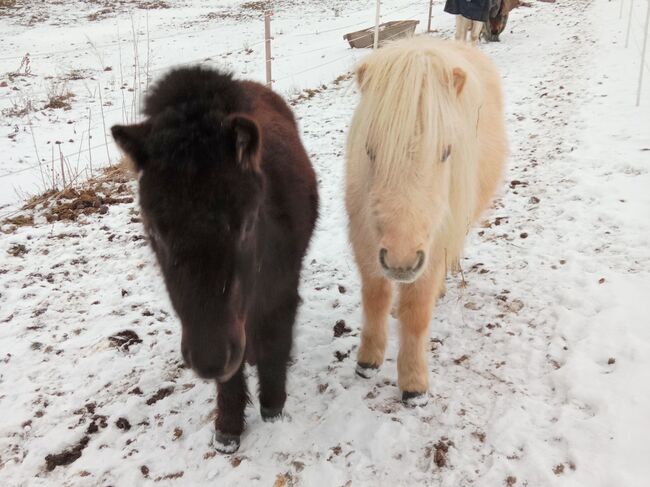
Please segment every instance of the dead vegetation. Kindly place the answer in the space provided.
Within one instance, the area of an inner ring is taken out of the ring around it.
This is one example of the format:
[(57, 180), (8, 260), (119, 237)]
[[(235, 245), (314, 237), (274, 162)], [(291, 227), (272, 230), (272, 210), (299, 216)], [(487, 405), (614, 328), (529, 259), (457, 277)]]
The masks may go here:
[(61, 190), (50, 190), (29, 199), (21, 209), (21, 213), (5, 218), (0, 224), (0, 228), (3, 233), (14, 233), (18, 228), (35, 224), (35, 216), (44, 217), (47, 222), (64, 221), (76, 221), (81, 215), (100, 214), (106, 214), (112, 205), (133, 203), (134, 199), (131, 186), (132, 174), (127, 162), (123, 160), (118, 165), (105, 168), (99, 176), (90, 179), (76, 188), (68, 186)]
[(4, 117), (9, 118), (21, 118), (36, 110), (31, 99), (25, 98), (20, 99), (22, 100), (10, 100), (11, 104), (11, 107), (3, 109), (1, 112)]
[(44, 108), (70, 110), (71, 108), (70, 100), (74, 98), (74, 94), (67, 89), (67, 84), (64, 82), (55, 82), (48, 88), (47, 97), (48, 100)]

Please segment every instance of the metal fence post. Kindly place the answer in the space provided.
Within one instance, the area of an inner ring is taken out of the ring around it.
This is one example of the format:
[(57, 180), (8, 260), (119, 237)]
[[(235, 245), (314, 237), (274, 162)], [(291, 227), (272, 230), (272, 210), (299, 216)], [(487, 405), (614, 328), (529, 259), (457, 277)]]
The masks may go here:
[(380, 0), (376, 0), (376, 16), (375, 21), (374, 38), (373, 49), (378, 49), (379, 32), (380, 10)]
[(638, 86), (636, 104), (637, 108), (640, 104), (641, 93), (642, 87), (644, 70), (645, 68), (646, 54), (648, 35), (650, 19), (650, 0), (648, 0), (647, 3), (644, 38), (642, 48), (641, 58), (640, 65)]
[(634, 0), (630, 0), (630, 7), (628, 20), (628, 24), (626, 36), (625, 45), (624, 47), (627, 48), (629, 43), (630, 31), (631, 29), (632, 17), (634, 6)]
[(265, 56), (266, 78), (266, 83), (267, 87), (272, 88), (272, 82), (271, 59), (272, 61), (271, 52), (271, 41), (270, 22), (271, 12), (266, 12), (264, 17), (265, 39)]

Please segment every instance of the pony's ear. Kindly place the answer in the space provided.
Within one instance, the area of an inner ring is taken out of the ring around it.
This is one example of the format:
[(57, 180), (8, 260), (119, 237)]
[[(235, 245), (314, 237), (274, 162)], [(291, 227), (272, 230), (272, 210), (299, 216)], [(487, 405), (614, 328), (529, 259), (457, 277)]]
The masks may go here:
[(259, 129), (257, 123), (251, 118), (243, 114), (233, 114), (224, 119), (224, 127), (227, 131), (227, 135), (231, 140), (237, 162), (243, 169), (255, 171), (259, 169), (260, 135)]
[(151, 126), (147, 121), (142, 123), (131, 125), (115, 125), (111, 127), (111, 132), (114, 139), (118, 146), (125, 152), (135, 165), (136, 169), (141, 170), (146, 166), (148, 159), (148, 155), (145, 146), (145, 142), (150, 132)]
[(367, 63), (362, 63), (356, 68), (356, 72), (355, 72), (357, 83), (360, 89), (362, 89), (363, 85), (364, 79), (366, 75), (367, 67), (368, 69)]
[(453, 86), (454, 86), (457, 95), (460, 95), (464, 87), (466, 80), (466, 75), (465, 71), (460, 68), (456, 67), (457, 68), (453, 68), (452, 73)]

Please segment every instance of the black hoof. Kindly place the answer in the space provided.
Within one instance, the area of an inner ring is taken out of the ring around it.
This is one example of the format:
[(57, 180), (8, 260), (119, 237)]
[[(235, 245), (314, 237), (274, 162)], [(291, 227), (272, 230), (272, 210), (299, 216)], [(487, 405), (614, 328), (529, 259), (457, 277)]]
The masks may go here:
[(268, 408), (261, 406), (260, 410), (263, 421), (268, 422), (274, 422), (282, 418), (283, 408)]
[(213, 438), (213, 447), (219, 452), (225, 454), (231, 454), (235, 452), (239, 449), (240, 443), (240, 436), (221, 432), (216, 429)]
[(415, 407), (416, 406), (425, 406), (428, 402), (428, 396), (426, 392), (418, 392), (402, 391), (402, 402), (406, 405)]
[(379, 366), (367, 363), (357, 362), (356, 368), (355, 370), (357, 375), (365, 379), (369, 379), (375, 376), (378, 372)]

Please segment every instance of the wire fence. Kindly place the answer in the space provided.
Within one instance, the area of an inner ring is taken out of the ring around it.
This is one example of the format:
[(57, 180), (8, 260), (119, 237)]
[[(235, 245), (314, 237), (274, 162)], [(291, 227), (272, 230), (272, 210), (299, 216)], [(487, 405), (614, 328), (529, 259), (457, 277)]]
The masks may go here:
[(619, 19), (623, 19), (625, 8), (627, 5), (627, 13), (625, 37), (625, 49), (633, 45), (636, 49), (639, 55), (639, 70), (636, 94), (636, 107), (640, 106), (643, 87), (644, 87), (644, 77), (650, 76), (650, 63), (647, 58), (648, 48), (648, 39), (650, 27), (650, 0), (620, 0)]
[[(26, 59), (28, 67), (31, 59), (49, 59), (55, 63), (58, 57), (90, 50), (98, 56), (119, 56), (119, 74), (113, 69), (114, 80), (109, 90), (105, 79), (103, 93), (99, 81), (94, 81), (95, 86), (87, 86), (86, 117), (72, 124), (79, 146), (73, 150), (62, 151), (60, 142), (52, 140), (47, 150), (49, 158), (42, 157), (43, 147), (39, 158), (39, 148), (35, 131), (50, 130), (53, 124), (29, 117), (11, 122), (18, 132), (30, 132), (36, 156), (36, 163), (0, 173), (0, 179), (12, 178), (30, 171), (48, 172), (50, 181), (53, 186), (61, 182), (78, 180), (77, 175), (66, 174), (66, 167), (72, 173), (72, 166), (82, 163), (89, 167), (92, 178), (93, 159), (96, 167), (110, 165), (111, 153), (118, 154), (111, 136), (107, 135), (107, 118), (115, 120), (116, 116), (124, 123), (136, 122), (139, 115), (140, 103), (152, 78), (157, 74), (175, 67), (194, 65), (208, 65), (215, 62), (224, 63), (230, 56), (242, 54), (262, 55), (263, 49), (257, 49), (265, 43), (262, 33), (264, 22), (260, 22), (260, 41), (237, 49), (224, 49), (181, 62), (153, 65), (150, 61), (151, 43), (182, 37), (198, 36), (223, 28), (219, 26), (153, 36), (136, 30), (131, 17), (132, 29), (128, 36), (118, 34), (116, 40), (96, 45), (89, 40), (69, 48), (20, 55), (0, 57), (0, 61), (20, 63), (26, 77), (30, 75), (23, 65)], [(371, 27), (374, 23), (374, 8), (367, 8), (345, 15), (349, 17), (366, 16), (357, 22), (321, 29), (311, 26), (312, 32), (278, 33), (273, 39), (275, 55), (271, 58), (273, 63), (285, 69), (273, 69), (278, 76), (273, 82), (293, 80), (304, 86), (300, 76), (342, 62), (342, 71), (337, 74), (347, 73), (355, 60), (357, 51), (347, 47), (342, 35), (354, 28)], [(381, 13), (381, 22), (391, 21), (397, 15), (426, 19), (428, 3), (416, 1)], [(27, 89), (0, 95), (0, 103), (16, 103), (26, 100), (46, 99), (52, 94), (49, 89), (31, 90)], [(296, 60), (317, 53), (321, 60), (296, 71)], [(318, 45), (311, 49), (294, 48), (294, 53), (287, 47), (293, 38), (306, 45)], [(342, 33), (339, 41), (320, 45), (337, 32)], [(254, 68), (258, 75), (264, 72), (265, 61), (261, 59)], [(292, 19), (287, 17), (275, 20), (287, 21)], [(0, 219), (6, 218), (10, 214), (4, 214)]]

